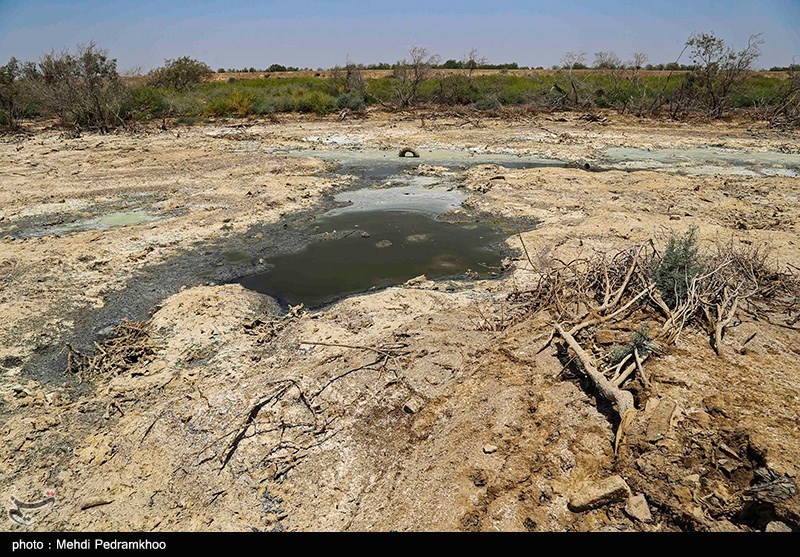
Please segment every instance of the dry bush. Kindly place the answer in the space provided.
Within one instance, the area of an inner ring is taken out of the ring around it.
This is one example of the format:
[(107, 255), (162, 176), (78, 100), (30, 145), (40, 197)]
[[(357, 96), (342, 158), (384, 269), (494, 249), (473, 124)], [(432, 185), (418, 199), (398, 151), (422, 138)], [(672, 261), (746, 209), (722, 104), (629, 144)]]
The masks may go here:
[(439, 55), (431, 55), (428, 49), (416, 46), (409, 49), (409, 60), (403, 59), (396, 64), (393, 74), (393, 87), (396, 98), (401, 107), (408, 107), (416, 103), (420, 85), (429, 75), (433, 66), (437, 65), (439, 61)]
[(5, 66), (0, 66), (0, 125), (4, 125), (14, 131), (17, 127), (17, 122), (22, 108), (20, 100), (21, 95), (20, 84), (20, 79), (22, 75), (22, 66), (16, 58), (12, 57)]
[(24, 72), (26, 81), (30, 87), (33, 95), (45, 112), (57, 116), (63, 126), (81, 129), (86, 128), (106, 132), (125, 123), (124, 114), (128, 93), (117, 71), (116, 60), (108, 57), (107, 51), (100, 49), (93, 43), (79, 47), (74, 54), (66, 51), (46, 53), (37, 64), (26, 64)]
[(688, 82), (693, 94), (688, 96), (697, 100), (710, 116), (717, 118), (722, 117), (731, 106), (731, 94), (734, 88), (745, 80), (761, 53), (760, 47), (764, 44), (760, 34), (751, 36), (746, 47), (740, 51), (736, 51), (721, 39), (709, 33), (693, 34), (686, 43), (690, 50), (690, 56), (695, 69), (690, 75)]
[(766, 104), (762, 110), (762, 118), (768, 122), (772, 128), (795, 128), (800, 127), (800, 66), (793, 64), (788, 77), (779, 98), (776, 102)]
[(586, 53), (567, 52), (561, 59), (561, 68), (553, 85), (553, 91), (559, 95), (552, 103), (552, 109), (585, 108), (592, 104), (592, 96), (588, 86), (586, 77), (574, 71), (588, 68), (585, 63)]
[[(692, 328), (707, 333), (716, 355), (723, 355), (723, 337), (729, 328), (736, 325), (740, 311), (748, 311), (754, 318), (796, 329), (800, 278), (790, 269), (783, 269), (770, 260), (769, 251), (762, 247), (740, 246), (732, 241), (717, 245), (715, 250), (701, 252), (693, 230), (683, 234), (671, 234), (662, 252), (651, 242), (610, 252), (598, 252), (589, 257), (566, 261), (552, 257), (545, 263), (537, 262), (526, 252), (529, 263), (537, 274), (537, 282), (532, 288), (512, 294), (511, 301), (524, 306), (529, 313), (548, 312), (554, 320), (554, 331), (544, 350), (556, 336), (563, 340), (558, 352), (568, 361), (578, 363), (577, 369), (588, 377), (603, 396), (616, 405), (621, 421), (617, 434), (617, 446), (635, 412), (633, 395), (622, 387), (637, 374), (646, 390), (649, 382), (643, 365), (648, 358), (674, 344), (685, 329)], [(597, 339), (597, 332), (611, 326), (632, 331), (630, 343), (610, 349)], [(775, 315), (782, 316), (783, 323), (775, 322)]]
[(364, 94), (367, 88), (364, 79), (362, 70), (354, 63), (348, 61), (344, 67), (337, 66), (332, 69), (331, 76), (337, 92), (348, 93), (355, 93)]

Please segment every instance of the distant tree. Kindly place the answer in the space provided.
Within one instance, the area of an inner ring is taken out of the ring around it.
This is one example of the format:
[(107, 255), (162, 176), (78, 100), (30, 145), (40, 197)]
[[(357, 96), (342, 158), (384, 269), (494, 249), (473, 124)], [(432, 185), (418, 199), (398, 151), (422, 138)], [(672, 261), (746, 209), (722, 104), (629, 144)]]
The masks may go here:
[(462, 66), (468, 70), (468, 77), (472, 77), (474, 70), (487, 63), (487, 59), (479, 55), (477, 48), (473, 48), (462, 58)]
[(631, 69), (636, 70), (642, 69), (651, 65), (647, 64), (648, 60), (648, 57), (646, 53), (640, 52), (634, 52), (632, 59), (628, 64)]
[(278, 64), (271, 64), (267, 69), (268, 72), (284, 72), (288, 70), (285, 66)]
[(618, 69), (623, 65), (622, 61), (616, 53), (608, 51), (602, 51), (600, 52), (596, 52), (592, 67), (595, 69)]
[(569, 51), (561, 58), (561, 68), (566, 69), (588, 69), (585, 63), (586, 57), (586, 52), (573, 52)]
[(442, 63), (440, 67), (444, 69), (461, 69), (464, 67), (462, 62), (453, 59), (449, 59)]
[(749, 39), (746, 47), (740, 51), (736, 51), (721, 39), (710, 33), (695, 33), (687, 40), (686, 44), (690, 52), (690, 57), (695, 68), (692, 73), (690, 82), (698, 98), (712, 116), (721, 117), (729, 107), (731, 93), (734, 87), (744, 80), (761, 53), (760, 47), (764, 44), (761, 34), (752, 35)]
[(213, 72), (208, 65), (200, 61), (185, 56), (173, 60), (167, 59), (162, 67), (152, 70), (148, 75), (148, 82), (151, 86), (164, 87), (169, 87), (179, 91), (190, 89), (199, 83)]
[(394, 91), (399, 104), (405, 108), (415, 103), (420, 85), (429, 75), (432, 67), (436, 66), (439, 61), (439, 55), (431, 55), (427, 48), (415, 46), (409, 50), (409, 58), (397, 62), (394, 69)]

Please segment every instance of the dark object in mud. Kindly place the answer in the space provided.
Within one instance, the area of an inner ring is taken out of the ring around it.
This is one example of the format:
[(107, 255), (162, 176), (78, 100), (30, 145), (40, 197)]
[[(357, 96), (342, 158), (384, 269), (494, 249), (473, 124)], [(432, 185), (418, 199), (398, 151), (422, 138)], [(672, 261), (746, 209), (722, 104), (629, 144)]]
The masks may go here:
[(744, 491), (745, 495), (766, 503), (774, 503), (779, 502), (794, 496), (797, 492), (797, 488), (790, 478), (782, 476), (771, 469), (766, 467), (755, 469), (754, 474), (753, 485)]
[(419, 158), (419, 153), (415, 150), (411, 148), (402, 148), (399, 152), (399, 157), (406, 157), (406, 155), (410, 154), (411, 156), (415, 158)]

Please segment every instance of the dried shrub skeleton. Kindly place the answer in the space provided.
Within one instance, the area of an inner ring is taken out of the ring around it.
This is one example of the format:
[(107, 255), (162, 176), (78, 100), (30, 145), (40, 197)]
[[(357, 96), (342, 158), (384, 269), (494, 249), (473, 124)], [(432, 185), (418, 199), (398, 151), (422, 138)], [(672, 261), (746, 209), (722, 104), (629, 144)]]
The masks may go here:
[[(620, 419), (615, 441), (616, 451), (636, 413), (634, 396), (624, 385), (638, 376), (645, 390), (651, 387), (643, 365), (649, 357), (676, 343), (682, 331), (692, 326), (709, 334), (710, 345), (718, 356), (724, 356), (723, 339), (726, 331), (737, 323), (739, 312), (745, 311), (755, 318), (775, 323), (769, 315), (783, 314), (785, 323), (780, 326), (793, 327), (792, 309), (796, 304), (800, 283), (797, 274), (770, 264), (767, 250), (733, 243), (718, 244), (715, 251), (700, 253), (693, 230), (683, 235), (672, 234), (663, 252), (651, 242), (610, 253), (597, 253), (590, 257), (566, 262), (556, 258), (536, 265), (524, 248), (528, 262), (538, 276), (533, 288), (512, 294), (512, 300), (525, 305), (530, 312), (548, 311), (554, 320), (553, 331), (542, 351), (557, 338), (561, 338), (560, 353), (573, 355), (567, 360), (590, 380), (600, 395), (613, 404)], [(628, 346), (609, 350), (598, 341), (597, 333), (608, 326), (635, 331)]]

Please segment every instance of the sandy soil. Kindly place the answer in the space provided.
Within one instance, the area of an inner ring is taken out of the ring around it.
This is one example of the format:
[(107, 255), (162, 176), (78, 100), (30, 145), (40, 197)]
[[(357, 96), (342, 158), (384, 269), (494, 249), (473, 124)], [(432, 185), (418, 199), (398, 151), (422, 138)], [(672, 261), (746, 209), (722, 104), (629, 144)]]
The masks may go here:
[[(27, 366), (42, 352), (60, 350), (69, 331), (151, 269), (192, 252), (209, 251), (209, 264), (225, 266), (224, 250), (260, 228), (279, 231), (285, 219), (312, 209), (339, 186), (319, 159), (282, 153), (288, 147), (353, 150), (413, 146), (423, 151), (436, 148), (543, 155), (573, 162), (595, 160), (606, 146), (687, 149), (710, 146), (766, 152), (797, 152), (797, 138), (733, 123), (683, 124), (613, 119), (591, 124), (572, 117), (541, 117), (522, 122), (484, 121), (479, 128), (454, 119), (373, 114), (362, 120), (311, 120), (288, 117), (278, 123), (220, 124), (68, 139), (50, 130), (0, 143), (0, 312), (0, 494), (9, 509), (10, 497), (36, 501), (47, 487), (56, 489), (56, 506), (36, 513), (29, 527), (4, 520), (2, 529), (269, 530), (707, 530), (762, 529), (774, 519), (796, 528), (800, 522), (800, 498), (797, 494), (768, 508), (748, 508), (741, 495), (764, 465), (794, 483), (800, 473), (800, 336), (796, 328), (766, 323), (745, 314), (726, 337), (727, 357), (716, 358), (704, 334), (687, 331), (673, 350), (647, 364), (654, 386), (641, 401), (641, 414), (618, 456), (613, 453), (614, 428), (607, 408), (576, 378), (564, 373), (553, 349), (536, 353), (552, 331), (547, 315), (522, 315), (507, 296), (531, 283), (533, 275), (514, 235), (507, 241), (519, 254), (502, 280), (414, 282), (343, 300), (319, 311), (283, 313), (272, 300), (234, 285), (173, 282), (147, 311), (137, 357), (115, 373), (83, 378), (29, 372)], [(466, 172), (467, 209), (507, 217), (537, 217), (542, 224), (520, 235), (531, 254), (568, 256), (665, 237), (668, 231), (696, 227), (704, 245), (731, 239), (753, 245), (768, 244), (779, 262), (800, 267), (800, 178), (609, 171), (591, 172), (577, 168), (510, 169), (480, 164)], [(648, 502), (653, 521), (637, 520), (618, 503), (574, 513), (567, 504), (583, 486), (617, 473)], [(47, 235), (48, 225), (133, 208), (158, 219), (123, 227)]]

